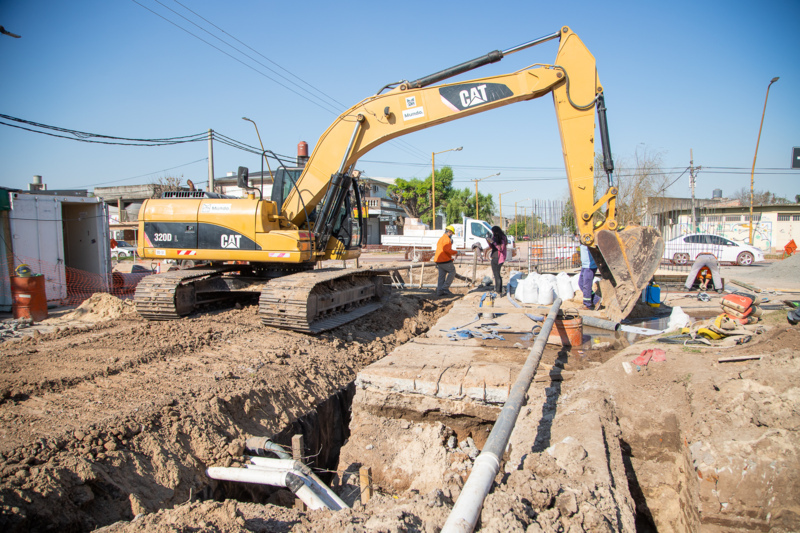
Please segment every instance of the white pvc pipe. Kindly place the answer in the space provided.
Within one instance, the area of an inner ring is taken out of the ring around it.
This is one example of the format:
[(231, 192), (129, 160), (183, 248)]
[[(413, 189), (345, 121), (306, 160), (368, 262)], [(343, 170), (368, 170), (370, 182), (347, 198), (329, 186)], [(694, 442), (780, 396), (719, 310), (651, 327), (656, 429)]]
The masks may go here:
[(341, 510), (349, 507), (338, 495), (316, 476), (316, 474), (307, 466), (299, 461), (261, 457), (250, 457), (249, 459), (253, 465), (273, 469), (288, 469), (299, 475), (303, 476), (309, 480), (312, 489), (325, 501), (328, 508), (334, 510)]
[(255, 470), (238, 468), (222, 467), (209, 467), (206, 472), (211, 479), (270, 485), (280, 487), (287, 487), (286, 476), (290, 471), (288, 470)]
[(241, 468), (209, 467), (206, 474), (213, 479), (240, 482), (259, 484), (288, 488), (312, 510), (323, 509), (335, 509), (328, 505), (321, 495), (309, 486), (315, 483), (302, 475), (288, 470), (276, 470), (265, 468)]

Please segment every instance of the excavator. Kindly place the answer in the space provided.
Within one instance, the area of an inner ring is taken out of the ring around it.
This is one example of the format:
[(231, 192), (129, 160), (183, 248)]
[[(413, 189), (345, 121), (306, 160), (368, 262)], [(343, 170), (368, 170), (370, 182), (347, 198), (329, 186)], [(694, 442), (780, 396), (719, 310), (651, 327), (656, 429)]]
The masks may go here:
[[(150, 275), (139, 283), (135, 295), (136, 310), (150, 320), (174, 319), (191, 313), (198, 305), (260, 291), (259, 314), (264, 325), (314, 334), (347, 323), (383, 306), (391, 291), (387, 270), (354, 268), (316, 268), (324, 259), (349, 260), (359, 258), (365, 225), (356, 162), (376, 146), (406, 134), (504, 106), (552, 94), (556, 113), (571, 198), (581, 243), (588, 245), (603, 281), (599, 285), (608, 319), (618, 321), (627, 316), (659, 265), (665, 241), (654, 227), (620, 226), (616, 218), (617, 189), (614, 178), (603, 91), (596, 72), (595, 59), (577, 35), (566, 25), (556, 32), (504, 51), (498, 50), (416, 80), (392, 83), (343, 112), (323, 133), (301, 172), (280, 168), (276, 173), (270, 199), (258, 197), (249, 185), (247, 168), (239, 167), (238, 186), (251, 190), (245, 198), (231, 198), (208, 191), (177, 191), (145, 202), (140, 213), (138, 254), (144, 258), (205, 261), (205, 266)], [(558, 38), (559, 42), (555, 64), (535, 64), (512, 73), (447, 84), (441, 82), (533, 46)], [(594, 191), (595, 111), (598, 118), (604, 169), (610, 186), (602, 195)]]

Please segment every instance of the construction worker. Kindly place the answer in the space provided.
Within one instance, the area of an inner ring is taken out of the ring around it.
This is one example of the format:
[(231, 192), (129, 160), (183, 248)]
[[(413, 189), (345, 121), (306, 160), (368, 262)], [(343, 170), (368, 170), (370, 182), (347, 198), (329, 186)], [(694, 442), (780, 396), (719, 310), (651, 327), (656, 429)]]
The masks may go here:
[(455, 268), (453, 260), (459, 253), (452, 248), (452, 237), (455, 233), (455, 229), (453, 225), (449, 225), (445, 228), (445, 232), (438, 241), (434, 260), (438, 269), (438, 279), (436, 292), (436, 296), (453, 295), (449, 288), (455, 276)]
[(581, 270), (579, 276), (579, 285), (580, 289), (583, 294), (583, 304), (585, 309), (590, 310), (594, 310), (601, 300), (599, 296), (593, 291), (593, 281), (597, 271), (597, 266), (588, 248), (585, 244), (580, 244)]
[(699, 283), (699, 287), (701, 291), (708, 291), (708, 285), (712, 280), (712, 274), (710, 268), (707, 266), (703, 266), (698, 273), (695, 281)]

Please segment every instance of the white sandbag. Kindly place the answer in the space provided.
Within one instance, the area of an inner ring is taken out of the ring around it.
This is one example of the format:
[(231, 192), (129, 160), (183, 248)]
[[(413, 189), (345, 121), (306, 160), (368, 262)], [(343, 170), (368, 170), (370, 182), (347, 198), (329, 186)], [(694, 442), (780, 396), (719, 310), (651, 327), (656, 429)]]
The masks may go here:
[(691, 317), (682, 310), (681, 307), (677, 306), (673, 308), (673, 309), (669, 319), (666, 331), (674, 331), (691, 325), (692, 321)]
[(570, 279), (572, 286), (573, 293), (574, 293), (581, 290), (580, 288), (579, 281), (580, 276), (581, 275), (577, 274), (575, 275), (570, 277)]
[(514, 295), (518, 301), (529, 304), (536, 303), (538, 298), (538, 286), (535, 276), (528, 275), (526, 278), (519, 280)]
[(559, 298), (565, 301), (570, 300), (573, 298), (575, 291), (572, 287), (572, 283), (568, 274), (564, 272), (560, 272), (556, 277), (557, 283), (556, 288), (556, 292)]
[(538, 298), (536, 303), (540, 305), (551, 305), (556, 297), (556, 284), (549, 280), (545, 280), (539, 283), (539, 289)]
[(541, 287), (543, 283), (546, 283), (555, 284), (557, 280), (556, 281), (556, 276), (555, 276), (551, 274), (543, 274), (538, 277), (537, 281)]

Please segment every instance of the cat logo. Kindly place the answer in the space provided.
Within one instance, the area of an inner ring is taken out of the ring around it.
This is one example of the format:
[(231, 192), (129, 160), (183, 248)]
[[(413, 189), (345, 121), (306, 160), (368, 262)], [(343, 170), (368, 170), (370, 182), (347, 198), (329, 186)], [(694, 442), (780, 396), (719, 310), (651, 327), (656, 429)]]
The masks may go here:
[(482, 84), (471, 88), (470, 90), (463, 90), (458, 93), (463, 107), (465, 108), (480, 104), (487, 102), (486, 88), (486, 84)]
[(442, 103), (450, 109), (455, 112), (461, 111), (490, 103), (513, 96), (513, 92), (504, 84), (490, 83), (468, 83), (466, 84), (458, 84), (441, 87), (439, 91)]
[(221, 247), (231, 249), (240, 249), (240, 243), (241, 235), (230, 235), (223, 234), (221, 237)]

